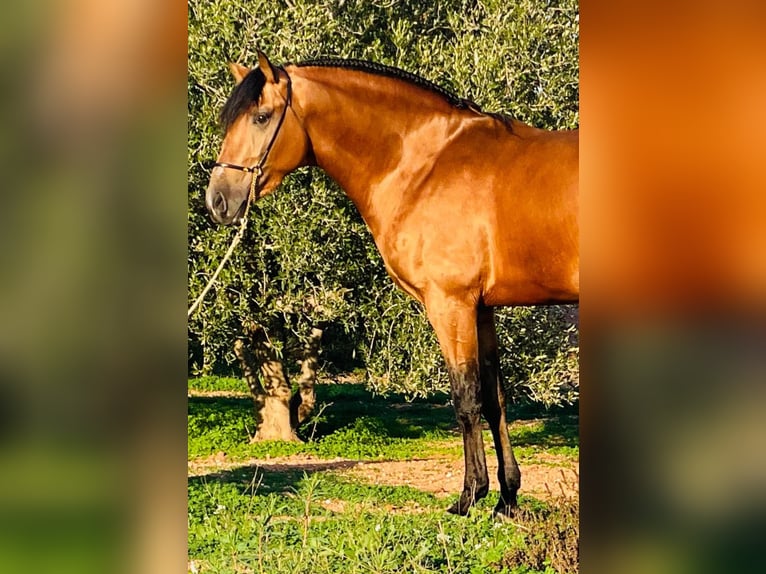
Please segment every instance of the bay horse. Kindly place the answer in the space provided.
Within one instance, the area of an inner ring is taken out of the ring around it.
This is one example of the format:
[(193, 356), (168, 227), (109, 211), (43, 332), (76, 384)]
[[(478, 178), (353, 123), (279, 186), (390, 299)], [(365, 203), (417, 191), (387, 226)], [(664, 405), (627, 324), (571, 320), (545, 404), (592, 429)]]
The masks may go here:
[(477, 106), (409, 72), (367, 61), (323, 59), (275, 67), (261, 51), (254, 69), (230, 63), (236, 86), (220, 112), (225, 135), (206, 193), (206, 206), (214, 221), (225, 225), (241, 219), (253, 201), (274, 191), (289, 172), (301, 166), (318, 166), (333, 178), (351, 199), (371, 231), (391, 278), (400, 288), (424, 305), (446, 361), (455, 413), (463, 437), (465, 471), (462, 493), (448, 511), (464, 516), (477, 500), (488, 495), (489, 483), (480, 420), (483, 414), (491, 430), (498, 459), (500, 497), (494, 512), (512, 517), (522, 477), (509, 439), (493, 307), (577, 302), (579, 296), (578, 131), (545, 131), (506, 116), (484, 112)]

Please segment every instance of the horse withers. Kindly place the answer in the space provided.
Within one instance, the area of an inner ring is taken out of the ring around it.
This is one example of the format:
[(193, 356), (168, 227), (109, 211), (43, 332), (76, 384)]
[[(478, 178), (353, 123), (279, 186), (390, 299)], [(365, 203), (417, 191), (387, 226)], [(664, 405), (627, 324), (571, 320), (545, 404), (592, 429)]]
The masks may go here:
[(464, 516), (475, 501), (487, 495), (489, 484), (480, 420), (483, 414), (491, 430), (499, 464), (500, 498), (494, 511), (508, 517), (516, 506), (521, 474), (509, 440), (493, 310), (497, 306), (578, 302), (579, 290), (578, 131), (544, 131), (499, 114), (491, 114), (421, 78), (398, 69), (364, 61), (323, 59), (276, 67), (260, 52), (255, 68), (229, 65), (237, 83), (220, 116), (226, 133), (206, 194), (206, 205), (215, 222), (229, 224), (242, 216), (250, 202), (274, 191), (286, 174), (301, 166), (318, 166), (327, 172), (349, 196), (368, 225), (391, 277), (402, 289), (424, 305), (447, 363), (454, 407), (463, 438), (465, 469), (463, 490), (450, 511)]

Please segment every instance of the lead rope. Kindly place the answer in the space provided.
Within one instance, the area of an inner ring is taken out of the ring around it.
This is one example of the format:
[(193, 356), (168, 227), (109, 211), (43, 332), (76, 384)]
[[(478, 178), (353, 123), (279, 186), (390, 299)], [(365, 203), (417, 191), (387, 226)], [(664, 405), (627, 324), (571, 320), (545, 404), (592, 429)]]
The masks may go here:
[(241, 220), (239, 229), (235, 235), (228, 249), (220, 263), (201, 293), (189, 308), (187, 312), (187, 319), (191, 317), (197, 309), (213, 285), (224, 266), (231, 256), (234, 250), (241, 240), (244, 234), (248, 220), (248, 216), (251, 205), (255, 200), (255, 193), (257, 181), (262, 174), (262, 169), (259, 165), (253, 171), (250, 188), (245, 211)]

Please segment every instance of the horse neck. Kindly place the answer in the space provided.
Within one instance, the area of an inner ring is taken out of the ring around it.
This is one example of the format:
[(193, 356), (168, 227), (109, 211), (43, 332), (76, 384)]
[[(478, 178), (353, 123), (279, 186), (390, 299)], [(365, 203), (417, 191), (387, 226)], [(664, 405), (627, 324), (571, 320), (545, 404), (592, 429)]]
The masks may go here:
[(455, 111), (442, 97), (400, 80), (334, 68), (296, 68), (289, 71), (293, 79), (294, 103), (310, 140), (316, 164), (323, 169), (344, 189), (374, 233), (386, 224), (383, 203), (389, 207), (401, 200), (401, 196), (392, 198), (390, 182), (399, 182), (398, 189), (406, 188), (413, 167), (410, 153), (415, 147), (425, 166), (430, 145), (439, 139), (431, 136), (447, 132), (453, 127)]

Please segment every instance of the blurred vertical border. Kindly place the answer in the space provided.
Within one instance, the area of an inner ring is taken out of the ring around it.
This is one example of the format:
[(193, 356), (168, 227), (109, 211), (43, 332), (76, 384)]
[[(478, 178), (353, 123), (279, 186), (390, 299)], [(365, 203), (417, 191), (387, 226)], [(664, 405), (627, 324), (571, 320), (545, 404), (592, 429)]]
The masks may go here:
[[(0, 24), (0, 166), (0, 466), (0, 572), (48, 573), (181, 572), (185, 565), (186, 195), (185, 2), (40, 0), (9, 3)], [(581, 304), (582, 572), (730, 572), (763, 570), (762, 534), (766, 529), (766, 379), (764, 321), (766, 302), (766, 56), (766, 8), (756, 0), (630, 3), (581, 0), (581, 67), (583, 296)]]
[(0, 24), (0, 159), (3, 177), (0, 194), (0, 481), (0, 571), (6, 573), (164, 573), (185, 571), (186, 204), (186, 3), (178, 1), (118, 0), (33, 0), (6, 4)]
[(763, 536), (766, 531), (766, 403), (766, 154), (766, 4), (754, 1), (613, 2), (581, 0), (581, 187), (582, 191), (581, 412), (581, 572), (705, 573), (766, 571)]

